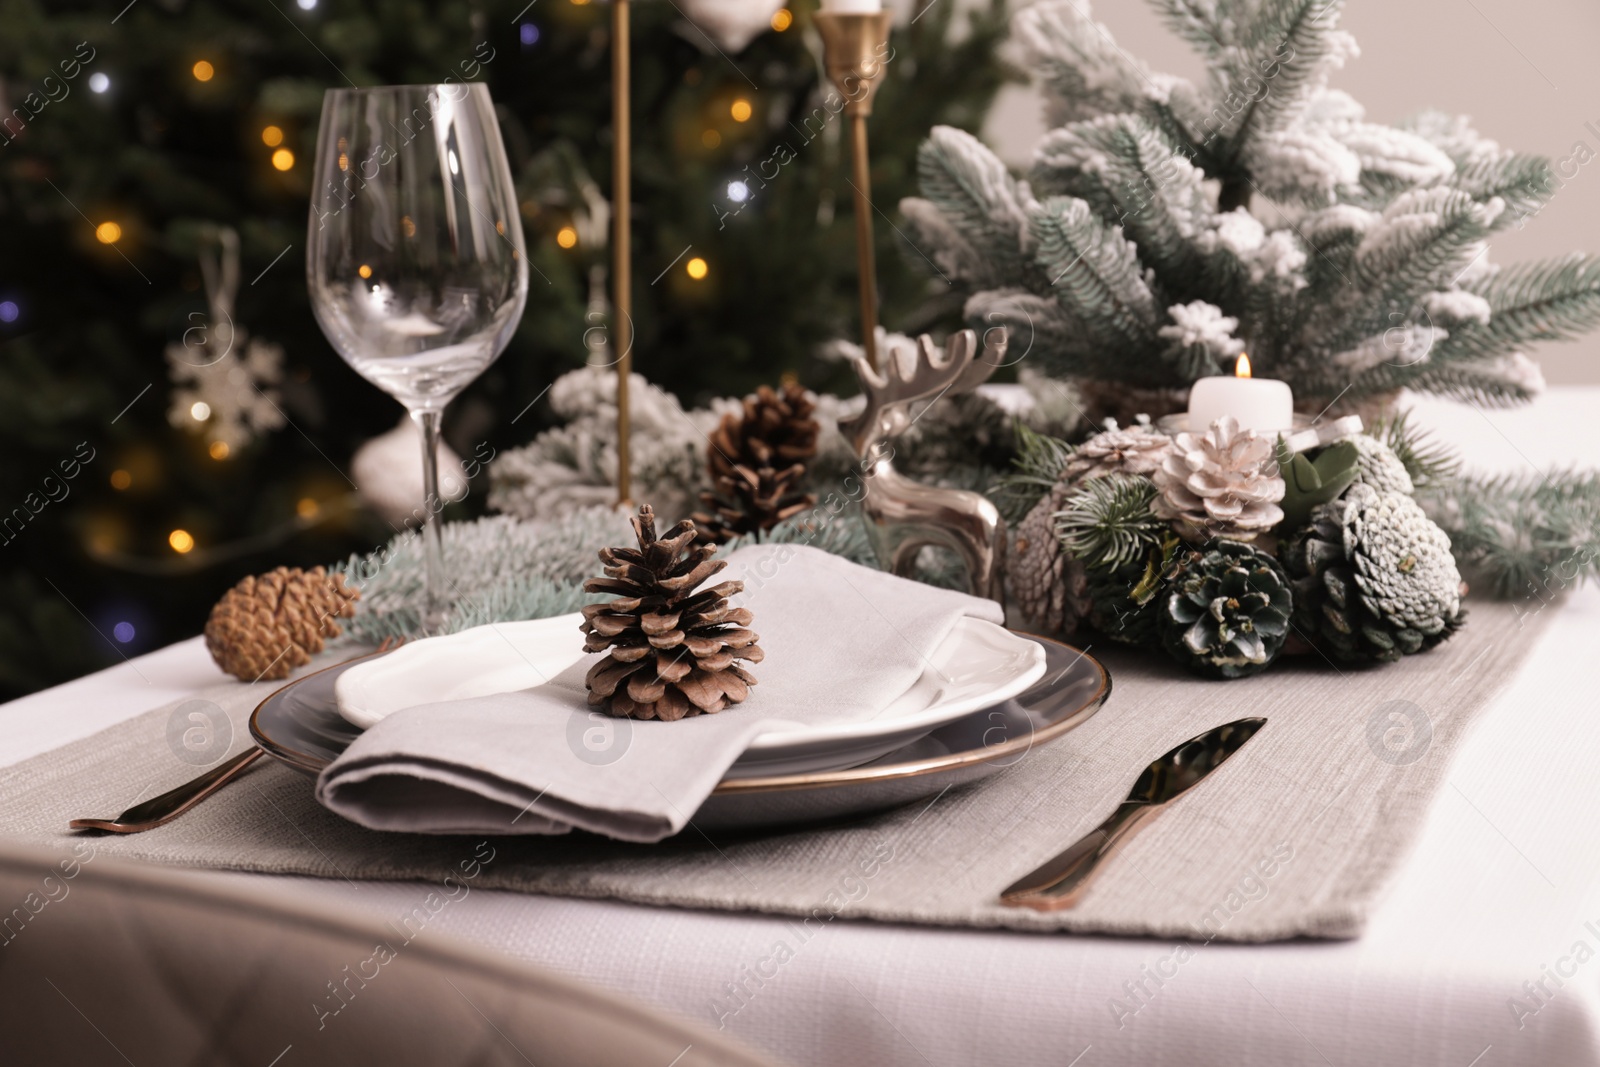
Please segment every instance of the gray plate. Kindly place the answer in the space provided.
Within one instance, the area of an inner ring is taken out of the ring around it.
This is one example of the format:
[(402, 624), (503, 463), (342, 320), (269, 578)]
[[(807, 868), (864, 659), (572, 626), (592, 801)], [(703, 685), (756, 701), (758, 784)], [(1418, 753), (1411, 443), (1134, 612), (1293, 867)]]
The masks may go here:
[[(1013, 699), (949, 723), (889, 753), (858, 766), (770, 777), (735, 766), (692, 818), (701, 829), (754, 829), (855, 816), (910, 803), (1005, 770), (1088, 719), (1110, 697), (1111, 677), (1097, 660), (1076, 648), (1046, 638), (1024, 635), (1045, 647), (1047, 666), (1039, 682)], [(312, 776), (336, 759), (361, 731), (338, 715), (334, 689), (335, 679), (356, 660), (324, 669), (279, 689), (259, 705), (249, 721), (252, 735), (269, 756)]]

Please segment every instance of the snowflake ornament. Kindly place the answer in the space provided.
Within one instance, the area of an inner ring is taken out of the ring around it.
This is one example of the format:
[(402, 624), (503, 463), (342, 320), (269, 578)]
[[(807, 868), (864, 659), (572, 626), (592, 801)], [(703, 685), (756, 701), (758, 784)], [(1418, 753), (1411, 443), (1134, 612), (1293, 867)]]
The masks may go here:
[(280, 345), (249, 337), (242, 328), (234, 328), (233, 345), (221, 357), (205, 363), (195, 358), (195, 349), (182, 343), (169, 344), (165, 353), (173, 389), (168, 414), (169, 422), (175, 427), (201, 433), (213, 444), (220, 443), (232, 451), (248, 444), (257, 436), (281, 428), (285, 423), (275, 386), (281, 379), (284, 350)]
[(286, 422), (274, 387), (281, 381), (284, 350), (278, 345), (255, 338), (235, 322), (233, 312), (240, 282), (239, 237), (234, 229), (222, 226), (214, 231), (215, 248), (208, 243), (197, 252), (206, 292), (209, 313), (203, 318), (196, 312), (190, 320), (200, 320), (164, 350), (173, 389), (167, 418), (174, 427), (204, 434), (213, 446), (222, 445), (227, 451), (212, 451), (219, 458), (251, 442), (256, 436), (282, 427)]

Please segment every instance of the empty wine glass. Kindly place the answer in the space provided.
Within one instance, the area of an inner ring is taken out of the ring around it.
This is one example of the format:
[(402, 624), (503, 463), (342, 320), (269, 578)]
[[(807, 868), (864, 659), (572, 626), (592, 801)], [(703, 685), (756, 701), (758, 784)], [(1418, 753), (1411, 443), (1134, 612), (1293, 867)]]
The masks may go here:
[(513, 182), (487, 86), (460, 83), (329, 90), (325, 95), (316, 150), (307, 247), (308, 288), (317, 321), (334, 348), (361, 375), (402, 402), (418, 425), (423, 439), (424, 499), (420, 505), (425, 575), (424, 626), (436, 629), (447, 603), (438, 517), (444, 503), (439, 494), (436, 462), (443, 407), (490, 364), (506, 346), (523, 312), (528, 282), (526, 255)]

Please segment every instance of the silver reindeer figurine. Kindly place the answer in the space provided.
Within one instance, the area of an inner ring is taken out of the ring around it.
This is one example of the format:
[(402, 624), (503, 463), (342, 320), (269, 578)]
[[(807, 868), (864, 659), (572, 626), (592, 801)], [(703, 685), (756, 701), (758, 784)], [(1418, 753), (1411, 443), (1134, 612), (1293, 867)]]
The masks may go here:
[(867, 402), (860, 415), (840, 421), (840, 430), (851, 443), (861, 464), (867, 487), (862, 507), (876, 555), (885, 566), (903, 577), (910, 574), (918, 551), (925, 546), (944, 547), (957, 553), (966, 565), (969, 592), (1004, 603), (1003, 583), (1005, 526), (996, 506), (981, 494), (965, 490), (927, 486), (908, 479), (893, 469), (894, 451), (887, 443), (910, 427), (916, 404), (970, 391), (987, 379), (1003, 359), (1007, 344), (1004, 329), (987, 330), (981, 359), (976, 334), (968, 328), (950, 337), (941, 356), (927, 335), (919, 336), (913, 353), (900, 346), (882, 346), (883, 371), (875, 370), (862, 355), (851, 356)]

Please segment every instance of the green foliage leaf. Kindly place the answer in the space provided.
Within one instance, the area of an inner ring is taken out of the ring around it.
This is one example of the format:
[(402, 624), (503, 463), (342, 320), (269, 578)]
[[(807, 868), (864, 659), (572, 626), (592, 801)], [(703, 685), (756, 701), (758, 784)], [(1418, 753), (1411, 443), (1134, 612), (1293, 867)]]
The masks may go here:
[(1536, 611), (1555, 596), (1600, 575), (1600, 473), (1555, 471), (1542, 476), (1465, 476), (1434, 488), (1422, 498), (1434, 520), (1450, 535), (1455, 556), (1478, 589), (1498, 598), (1520, 600)]
[(1321, 450), (1315, 457), (1289, 452), (1280, 436), (1277, 447), (1279, 467), (1286, 486), (1286, 493), (1280, 504), (1285, 516), (1278, 529), (1290, 532), (1305, 523), (1316, 506), (1334, 500), (1351, 485), (1359, 473), (1357, 448), (1348, 442), (1340, 442)]
[(986, 285), (1021, 285), (1029, 279), (1030, 265), (1026, 257), (1027, 206), (1031, 199), (999, 159), (972, 135), (950, 127), (936, 127), (918, 152), (918, 182), (923, 196), (964, 238), (988, 270), (979, 283)]
[(1159, 547), (1170, 532), (1169, 525), (1154, 514), (1153, 504), (1160, 492), (1151, 480), (1137, 476), (1112, 474), (1088, 480), (1066, 499), (1063, 509), (1054, 516), (1054, 529), (1064, 548), (1088, 567), (1109, 570), (1126, 566), (1142, 559), (1151, 549)]
[(1436, 360), (1479, 360), (1510, 353), (1532, 342), (1568, 340), (1600, 326), (1600, 257), (1575, 254), (1561, 259), (1515, 265), (1505, 269), (1473, 288), (1490, 302), (1491, 316), (1487, 325), (1469, 324), (1457, 327), (1435, 350)]
[[(1135, 245), (1100, 220), (1085, 201), (1068, 197), (1052, 197), (1034, 206), (1029, 213), (1029, 229), (1036, 243), (1036, 259), (1065, 308), (1081, 322), (1093, 341), (1147, 357), (1154, 343), (1157, 326), (1157, 301), (1143, 276)], [(1147, 358), (1143, 361), (1155, 377), (1163, 376), (1160, 363)], [(1128, 370), (1138, 372), (1140, 360), (1132, 360)]]
[(1008, 523), (1014, 524), (1029, 512), (1059, 480), (1074, 450), (1073, 446), (1064, 441), (1038, 432), (1019, 421), (1015, 424), (1016, 442), (1013, 468), (997, 480), (989, 493), (1000, 507)]

